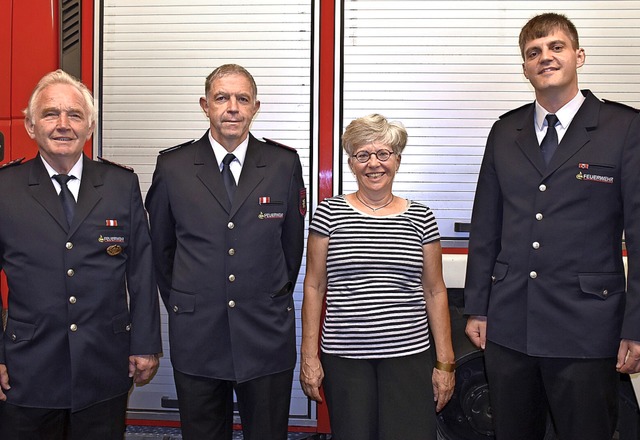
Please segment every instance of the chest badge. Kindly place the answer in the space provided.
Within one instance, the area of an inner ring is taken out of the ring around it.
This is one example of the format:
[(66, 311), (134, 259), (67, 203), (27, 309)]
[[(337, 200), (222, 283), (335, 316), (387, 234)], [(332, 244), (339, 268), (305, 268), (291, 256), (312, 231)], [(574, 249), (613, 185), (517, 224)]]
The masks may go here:
[(263, 220), (276, 219), (280, 219), (284, 218), (284, 214), (283, 212), (271, 213), (264, 213), (261, 211), (258, 215), (258, 219)]
[(614, 183), (614, 178), (609, 176), (600, 175), (580, 172), (576, 176), (576, 180), (586, 181), (590, 181), (594, 182), (610, 184)]
[(106, 250), (108, 255), (111, 256), (115, 256), (120, 254), (123, 250), (122, 246), (118, 245), (110, 245)]

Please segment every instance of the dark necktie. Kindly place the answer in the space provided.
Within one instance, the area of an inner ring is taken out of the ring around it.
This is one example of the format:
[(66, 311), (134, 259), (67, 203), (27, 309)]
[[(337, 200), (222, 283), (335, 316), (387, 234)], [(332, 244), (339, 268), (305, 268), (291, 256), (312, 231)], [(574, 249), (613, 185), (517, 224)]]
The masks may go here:
[(67, 185), (67, 181), (71, 180), (76, 178), (65, 174), (52, 175), (52, 178), (56, 180), (61, 186), (61, 190), (59, 195), (60, 199), (67, 221), (68, 225), (71, 225), (73, 219), (75, 208), (76, 202), (72, 194)]
[(555, 152), (558, 146), (558, 137), (557, 132), (555, 126), (558, 121), (557, 115), (553, 114), (547, 114), (546, 118), (548, 125), (547, 132), (540, 145), (541, 150), (546, 164), (549, 164), (551, 158)]
[(230, 202), (232, 202), (233, 198), (236, 188), (236, 182), (230, 168), (230, 164), (235, 158), (234, 154), (228, 153), (224, 158), (222, 162), (223, 164), (222, 175), (225, 186)]

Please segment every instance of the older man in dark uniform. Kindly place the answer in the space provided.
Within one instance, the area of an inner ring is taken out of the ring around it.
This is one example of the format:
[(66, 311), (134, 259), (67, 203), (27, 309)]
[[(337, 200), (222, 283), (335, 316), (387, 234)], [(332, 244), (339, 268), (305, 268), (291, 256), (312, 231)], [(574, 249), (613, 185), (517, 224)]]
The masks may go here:
[[(524, 74), (535, 90), (536, 101), (505, 114), (494, 125), (489, 136), (480, 173), (473, 210), (465, 294), (465, 312), (470, 315), (466, 332), (484, 351), (497, 440), (544, 439), (547, 415), (549, 411), (560, 439), (600, 440), (611, 439), (616, 426), (618, 372), (631, 373), (640, 371), (640, 245), (640, 117), (636, 110), (616, 103), (599, 101), (589, 90), (579, 90), (577, 69), (586, 62), (574, 25), (563, 15), (548, 13), (534, 17), (521, 29), (520, 40)], [(629, 273), (625, 280), (622, 245), (623, 230), (626, 234)]]
[(251, 122), (259, 107), (255, 82), (251, 74), (239, 65), (220, 66), (208, 76), (200, 104), (210, 123), (210, 129), (200, 140), (161, 152), (146, 202), (150, 217), (155, 261), (161, 295), (168, 310), (171, 354), (178, 397), (183, 437), (187, 440), (232, 439), (233, 389), (236, 393), (245, 439), (286, 440), (293, 371), (296, 362), (294, 305), (292, 295), (301, 263), (306, 195), (299, 156), (290, 149), (256, 140), (249, 132)]
[(137, 384), (147, 381), (158, 366), (157, 354), (161, 351), (158, 298), (152, 267), (151, 243), (137, 177), (129, 170), (91, 160), (82, 154), (84, 144), (91, 136), (95, 121), (95, 110), (90, 92), (76, 79), (59, 70), (43, 77), (34, 90), (25, 113), (25, 128), (38, 145), (39, 156), (25, 163), (7, 167), (0, 172), (0, 266), (6, 273), (8, 284), (8, 321), (0, 342), (0, 438), (27, 440), (123, 440), (127, 399), (133, 379)]

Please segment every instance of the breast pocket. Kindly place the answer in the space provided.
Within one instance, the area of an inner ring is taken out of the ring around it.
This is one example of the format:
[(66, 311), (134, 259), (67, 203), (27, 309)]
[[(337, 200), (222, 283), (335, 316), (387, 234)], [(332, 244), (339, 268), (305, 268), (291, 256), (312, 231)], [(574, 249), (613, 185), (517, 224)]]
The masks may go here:
[(269, 199), (268, 202), (259, 203), (258, 208), (258, 219), (262, 221), (273, 221), (282, 220), (285, 216), (286, 211), (287, 207), (283, 201)]
[(606, 186), (618, 183), (617, 168), (615, 164), (601, 163), (579, 163), (575, 177), (582, 185), (596, 185), (595, 188), (599, 188), (599, 185), (606, 185), (601, 188), (606, 190)]
[(97, 244), (103, 251), (105, 255), (111, 257), (124, 256), (126, 248), (127, 248), (129, 239), (128, 234), (123, 228), (114, 228), (110, 229), (98, 230)]

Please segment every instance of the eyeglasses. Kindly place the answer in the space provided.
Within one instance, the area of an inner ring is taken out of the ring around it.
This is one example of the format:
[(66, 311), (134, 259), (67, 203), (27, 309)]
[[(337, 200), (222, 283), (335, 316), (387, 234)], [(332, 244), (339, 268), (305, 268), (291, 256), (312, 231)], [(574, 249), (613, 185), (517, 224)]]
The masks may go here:
[(381, 149), (374, 152), (361, 151), (354, 155), (352, 155), (357, 161), (361, 163), (365, 163), (369, 161), (371, 155), (375, 155), (379, 162), (383, 162), (387, 161), (394, 152), (385, 149)]

